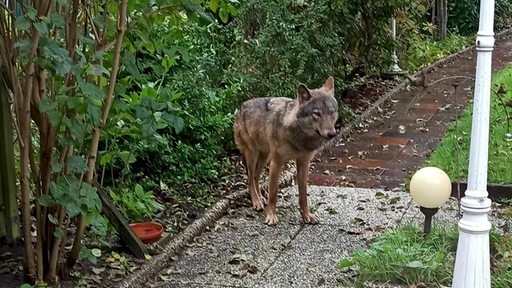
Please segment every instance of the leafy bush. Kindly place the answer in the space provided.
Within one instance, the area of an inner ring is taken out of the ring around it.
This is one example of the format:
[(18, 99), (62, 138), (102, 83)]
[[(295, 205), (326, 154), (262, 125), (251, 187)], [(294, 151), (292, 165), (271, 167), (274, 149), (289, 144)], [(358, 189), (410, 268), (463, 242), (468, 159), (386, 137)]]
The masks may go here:
[(272, 1), (254, 0), (245, 3), (240, 9), (239, 17), (233, 23), (243, 31), (243, 37), (238, 37), (233, 48), (233, 63), (236, 73), (243, 73), (244, 81), (242, 88), (244, 99), (265, 96), (285, 96), (294, 97), (297, 83), (301, 82), (314, 87), (320, 86), (328, 75), (334, 75), (338, 91), (342, 91), (356, 75), (375, 71), (388, 66), (391, 47), (389, 28), (390, 19), (394, 9), (404, 3), (381, 1), (328, 1), (312, 2), (289, 0)]
[(151, 191), (144, 191), (142, 185), (136, 184), (133, 190), (124, 188), (117, 192), (111, 190), (110, 194), (115, 205), (119, 207), (124, 216), (133, 221), (142, 221), (150, 219), (158, 212), (164, 209), (164, 206), (156, 201)]
[(425, 67), (438, 60), (445, 58), (451, 54), (462, 50), (469, 46), (474, 39), (471, 37), (464, 37), (456, 35), (451, 35), (444, 40), (440, 41), (435, 41), (430, 37), (419, 37), (415, 40), (408, 43), (407, 51), (403, 57), (402, 63), (403, 68), (411, 71), (415, 71), (420, 67)]
[[(184, 183), (191, 184), (205, 183), (218, 177), (224, 162), (219, 159), (233, 146), (231, 138), (231, 128), (235, 104), (239, 89), (237, 79), (224, 80), (224, 67), (228, 66), (227, 48), (231, 35), (225, 27), (217, 24), (202, 25), (189, 19), (181, 14), (164, 17), (147, 14), (140, 19), (127, 36), (129, 40), (126, 44), (123, 60), (124, 68), (118, 91), (121, 96), (114, 103), (112, 114), (107, 127), (100, 159), (103, 178), (106, 185), (118, 185), (125, 188), (138, 183), (143, 184), (146, 189), (151, 189), (162, 180), (171, 187), (181, 187)], [(190, 193), (186, 189), (178, 193)]]
[[(462, 35), (474, 35), (478, 30), (480, 6), (480, 1), (464, 0), (459, 1), (449, 1), (448, 5), (449, 7), (449, 16), (448, 27), (452, 32), (459, 33)], [(495, 10), (494, 29), (497, 31), (512, 27), (512, 3), (508, 0), (495, 0)]]

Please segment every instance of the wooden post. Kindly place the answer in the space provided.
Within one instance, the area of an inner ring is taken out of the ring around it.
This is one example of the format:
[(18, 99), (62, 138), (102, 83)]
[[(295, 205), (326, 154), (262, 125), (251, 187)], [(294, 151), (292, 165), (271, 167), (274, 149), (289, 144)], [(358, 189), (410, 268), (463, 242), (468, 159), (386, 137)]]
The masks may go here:
[(0, 236), (4, 235), (8, 243), (12, 243), (20, 237), (20, 222), (18, 205), (16, 198), (17, 192), (15, 182), (16, 177), (15, 170), (14, 159), (13, 132), (12, 117), (9, 105), (9, 92), (3, 77), (0, 73), (0, 150), (0, 188), (1, 192), (0, 207)]
[(100, 198), (102, 202), (102, 213), (107, 217), (110, 222), (114, 227), (118, 233), (123, 243), (125, 243), (128, 249), (138, 258), (145, 258), (146, 249), (144, 245), (141, 241), (135, 234), (122, 214), (117, 209), (112, 201), (108, 192), (98, 185), (97, 186), (97, 191)]

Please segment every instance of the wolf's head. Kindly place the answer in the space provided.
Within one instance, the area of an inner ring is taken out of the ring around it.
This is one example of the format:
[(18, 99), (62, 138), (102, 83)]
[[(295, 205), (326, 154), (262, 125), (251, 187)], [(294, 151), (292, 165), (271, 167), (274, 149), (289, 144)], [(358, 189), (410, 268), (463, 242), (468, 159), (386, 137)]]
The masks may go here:
[(334, 95), (334, 80), (332, 76), (326, 80), (323, 86), (317, 89), (309, 89), (303, 84), (299, 84), (297, 92), (297, 97), (299, 104), (299, 109), (297, 115), (297, 120), (299, 125), (305, 133), (312, 136), (316, 134), (327, 140), (334, 138), (336, 134), (335, 124), (338, 118), (338, 105)]

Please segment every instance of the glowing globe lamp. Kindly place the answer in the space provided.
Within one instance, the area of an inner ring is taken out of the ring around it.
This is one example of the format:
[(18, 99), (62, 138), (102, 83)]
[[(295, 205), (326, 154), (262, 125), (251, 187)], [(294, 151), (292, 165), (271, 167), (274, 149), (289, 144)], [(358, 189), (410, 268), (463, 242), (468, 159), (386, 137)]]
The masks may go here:
[(451, 194), (451, 182), (447, 174), (441, 169), (434, 167), (424, 167), (416, 172), (413, 176), (410, 182), (410, 192), (413, 199), (420, 207), (420, 211), (425, 215), (424, 234), (426, 235), (430, 232), (432, 216), (438, 211), (438, 208), (445, 204), (445, 203), (449, 198)]

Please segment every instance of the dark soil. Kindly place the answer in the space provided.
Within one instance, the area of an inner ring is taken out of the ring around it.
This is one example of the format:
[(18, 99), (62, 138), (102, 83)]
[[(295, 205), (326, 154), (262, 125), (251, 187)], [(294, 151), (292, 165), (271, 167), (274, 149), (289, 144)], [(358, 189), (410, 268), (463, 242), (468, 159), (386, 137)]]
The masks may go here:
[[(457, 101), (446, 95), (453, 95), (454, 81), (445, 81), (428, 88), (424, 91), (416, 87), (408, 87), (402, 96), (391, 99), (375, 109), (375, 113), (369, 118), (355, 125), (355, 129), (339, 137), (332, 147), (319, 155), (314, 163), (310, 177), (310, 182), (317, 185), (392, 188), (400, 186), (407, 175), (425, 160), (431, 150), (436, 147), (446, 125), (453, 120), (457, 112), (464, 108), (471, 95), (462, 89), (462, 81), (456, 82), (460, 86)], [(122, 249), (119, 239), (115, 238), (102, 240), (111, 244), (110, 248), (102, 249), (104, 254), (94, 266), (82, 261), (76, 265), (73, 278), (62, 283), (62, 287), (112, 287), (127, 274), (135, 272), (144, 260), (133, 259), (131, 255)], [(384, 95), (396, 86), (399, 81), (393, 80), (370, 79), (355, 90), (347, 92), (341, 101), (356, 115), (360, 115)], [(201, 217), (203, 211), (193, 206), (193, 198), (180, 205), (168, 205), (166, 211), (159, 218), (166, 228), (162, 245), (173, 235), (179, 232), (195, 219)], [(0, 242), (0, 287), (19, 287), (23, 284), (22, 271), (22, 246), (13, 247), (4, 245)], [(474, 75), (476, 55), (474, 49), (437, 66), (426, 75), (431, 82), (447, 76), (460, 75)], [(501, 36), (493, 53), (493, 70), (499, 70), (512, 61), (512, 45), (511, 34)], [(222, 184), (215, 184), (216, 190), (225, 193), (245, 185), (242, 173), (221, 180)], [(416, 129), (417, 119), (426, 117), (429, 112), (436, 125), (422, 125), (428, 133), (410, 134), (410, 129)], [(157, 195), (162, 202), (169, 202), (171, 196), (165, 191), (158, 191)], [(397, 134), (397, 125), (407, 125), (407, 134)], [(150, 246), (152, 253), (159, 253), (159, 244)], [(112, 257), (108, 249), (116, 251), (120, 257)], [(448, 102), (452, 104), (452, 109), (442, 109)], [(463, 84), (471, 88), (471, 81)], [(345, 125), (353, 118), (341, 122)], [(235, 165), (239, 165), (239, 161), (232, 161)]]

